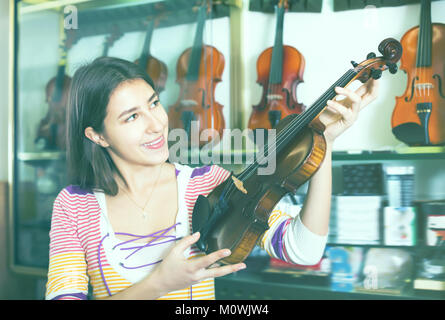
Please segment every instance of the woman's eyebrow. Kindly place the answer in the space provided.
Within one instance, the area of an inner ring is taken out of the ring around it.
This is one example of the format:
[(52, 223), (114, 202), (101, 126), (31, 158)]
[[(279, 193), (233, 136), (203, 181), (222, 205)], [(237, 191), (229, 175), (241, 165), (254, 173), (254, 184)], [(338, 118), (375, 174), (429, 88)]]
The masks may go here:
[[(125, 115), (135, 111), (139, 109), (139, 106), (134, 106), (136, 107), (133, 107), (129, 109), (124, 111), (119, 115), (118, 119), (119, 119)], [(148, 103), (149, 103), (156, 97), (157, 97), (156, 91), (155, 93), (153, 93), (151, 97), (148, 99)]]
[(157, 93), (155, 91), (149, 99), (148, 102), (149, 104), (156, 96), (157, 98)]

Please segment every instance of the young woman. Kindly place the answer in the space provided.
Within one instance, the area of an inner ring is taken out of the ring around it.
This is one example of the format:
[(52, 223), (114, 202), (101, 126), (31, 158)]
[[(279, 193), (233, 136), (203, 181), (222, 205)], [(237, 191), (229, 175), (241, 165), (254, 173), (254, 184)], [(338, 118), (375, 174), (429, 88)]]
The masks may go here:
[[(193, 207), (198, 195), (207, 195), (218, 185), (229, 177), (229, 172), (215, 165), (196, 168), (168, 162), (168, 118), (155, 90), (152, 80), (136, 65), (121, 59), (105, 57), (79, 68), (73, 77), (68, 108), (67, 158), (72, 184), (61, 191), (54, 202), (50, 239), (50, 256), (46, 299), (86, 299), (90, 283), (95, 298), (128, 299), (214, 299), (214, 279), (245, 268), (245, 263), (221, 266), (216, 261), (231, 253), (227, 248), (206, 255), (194, 246), (200, 234), (191, 234), (191, 222)], [(376, 82), (370, 81), (355, 92), (337, 87), (337, 93), (346, 97), (342, 102), (330, 101), (320, 119), (326, 124), (327, 154), (323, 163), (310, 182), (307, 197), (301, 212), (284, 212), (279, 204), (270, 216), (269, 229), (258, 244), (272, 256), (289, 262), (308, 265), (317, 263), (323, 254), (328, 232), (331, 190), (331, 150), (335, 138), (354, 123), (360, 109), (375, 98), (377, 90)]]

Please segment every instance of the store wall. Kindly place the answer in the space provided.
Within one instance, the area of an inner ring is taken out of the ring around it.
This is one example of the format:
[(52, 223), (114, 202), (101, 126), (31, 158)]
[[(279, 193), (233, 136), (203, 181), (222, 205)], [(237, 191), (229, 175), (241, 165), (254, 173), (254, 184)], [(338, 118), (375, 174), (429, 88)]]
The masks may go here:
[[(299, 50), (305, 58), (306, 64), (303, 83), (298, 86), (297, 96), (299, 101), (309, 106), (342, 75), (351, 67), (351, 60), (358, 62), (365, 60), (368, 53), (373, 52), (380, 55), (377, 48), (382, 40), (389, 37), (399, 40), (408, 29), (419, 24), (420, 4), (333, 12), (333, 0), (324, 0), (321, 13), (286, 13), (284, 19), (284, 44), (292, 46)], [(335, 150), (367, 149), (376, 149), (395, 146), (401, 143), (394, 138), (391, 130), (390, 119), (395, 103), (395, 97), (405, 92), (407, 75), (401, 71), (395, 75), (385, 72), (380, 80), (379, 96), (374, 103), (362, 111), (357, 122), (337, 140), (335, 146)], [(261, 97), (262, 88), (256, 84), (256, 62), (260, 53), (274, 43), (275, 25), (275, 14), (245, 11), (244, 16), (243, 44), (244, 48), (246, 95), (246, 111), (250, 114), (250, 105), (258, 103)], [(432, 5), (432, 21), (445, 23), (445, 1), (434, 1)], [(356, 82), (353, 87), (357, 87), (360, 83)], [(244, 1), (247, 8), (248, 1)]]
[[(377, 49), (380, 42), (389, 37), (400, 40), (406, 31), (419, 24), (420, 4), (416, 4), (394, 7), (373, 8), (333, 12), (333, 0), (323, 0), (322, 13), (299, 13), (289, 12), (285, 14), (283, 44), (295, 47), (304, 56), (306, 64), (304, 75), (304, 83), (299, 84), (297, 92), (298, 101), (309, 106), (342, 75), (352, 67), (350, 60), (358, 62), (365, 60), (368, 53), (373, 52), (380, 55)], [(395, 75), (385, 72), (379, 82), (379, 94), (375, 101), (362, 110), (356, 123), (339, 137), (334, 144), (334, 150), (389, 150), (404, 144), (395, 139), (391, 131), (391, 117), (395, 104), (395, 97), (403, 94), (406, 88), (407, 74), (400, 70)], [(260, 101), (263, 88), (256, 83), (257, 78), (256, 63), (261, 52), (274, 43), (275, 29), (275, 14), (247, 11), (249, 1), (245, 0), (243, 15), (243, 48), (246, 92), (244, 96), (246, 115), (250, 115), (251, 107)], [(429, 160), (427, 161), (385, 161), (384, 166), (398, 166), (411, 165), (415, 167), (415, 194), (417, 199), (445, 199), (445, 165), (443, 160)], [(432, 22), (445, 23), (445, 1), (435, 1), (431, 3)], [(341, 175), (334, 174), (334, 192), (341, 192), (338, 183)], [(351, 86), (354, 90), (362, 84), (356, 80)], [(343, 162), (335, 162), (334, 166), (342, 166)]]

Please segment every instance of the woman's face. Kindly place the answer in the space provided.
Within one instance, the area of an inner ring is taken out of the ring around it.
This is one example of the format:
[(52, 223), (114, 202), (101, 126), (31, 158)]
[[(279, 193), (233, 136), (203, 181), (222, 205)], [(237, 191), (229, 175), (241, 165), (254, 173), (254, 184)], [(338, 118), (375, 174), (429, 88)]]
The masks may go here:
[(155, 91), (148, 83), (141, 79), (135, 79), (123, 83), (118, 86), (111, 95), (107, 109), (107, 114), (104, 121), (104, 128), (103, 139), (110, 154), (114, 162), (118, 165), (123, 162), (130, 164), (143, 165), (155, 165), (160, 164), (166, 161), (168, 157), (168, 117)]

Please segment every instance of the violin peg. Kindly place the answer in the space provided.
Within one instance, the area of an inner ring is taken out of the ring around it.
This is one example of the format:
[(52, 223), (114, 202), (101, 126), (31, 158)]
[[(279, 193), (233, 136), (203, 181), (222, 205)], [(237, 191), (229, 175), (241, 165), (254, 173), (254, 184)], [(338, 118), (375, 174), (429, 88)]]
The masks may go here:
[(358, 63), (354, 61), (351, 61), (351, 63), (354, 68), (358, 66)]
[(371, 72), (371, 77), (376, 80), (380, 78), (382, 74), (382, 70), (378, 69), (372, 69)]
[(394, 74), (398, 71), (398, 67), (397, 64), (393, 63), (389, 63), (391, 64), (388, 64), (388, 68), (390, 73), (393, 74)]
[(376, 57), (376, 54), (373, 52), (371, 52), (367, 55), (367, 59), (372, 59)]

